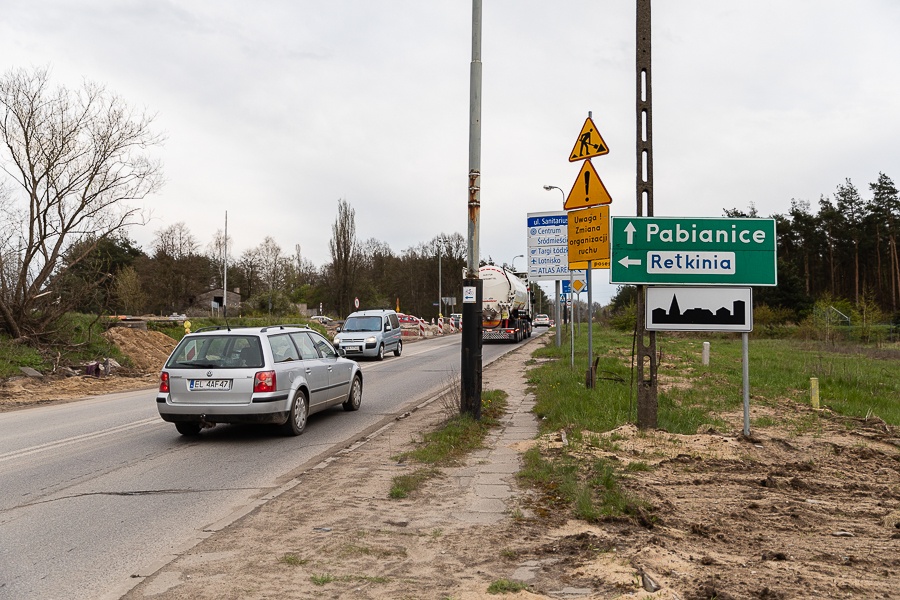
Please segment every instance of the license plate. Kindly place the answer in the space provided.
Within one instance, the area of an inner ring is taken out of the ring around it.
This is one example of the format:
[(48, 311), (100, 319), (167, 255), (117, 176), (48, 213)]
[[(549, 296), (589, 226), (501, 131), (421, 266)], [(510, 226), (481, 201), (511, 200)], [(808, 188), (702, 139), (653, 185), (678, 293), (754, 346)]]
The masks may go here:
[(361, 351), (361, 346), (345, 346), (345, 350), (348, 351), (353, 352), (357, 352)]
[(227, 391), (231, 389), (232, 380), (224, 379), (193, 379), (189, 381), (189, 390), (193, 391), (212, 390), (216, 390)]

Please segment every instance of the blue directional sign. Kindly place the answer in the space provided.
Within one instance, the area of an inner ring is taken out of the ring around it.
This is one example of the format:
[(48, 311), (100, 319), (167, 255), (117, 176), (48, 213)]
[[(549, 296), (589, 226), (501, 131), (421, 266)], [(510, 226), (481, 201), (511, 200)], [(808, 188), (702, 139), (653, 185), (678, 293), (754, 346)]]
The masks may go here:
[(612, 217), (610, 229), (611, 237), (611, 260), (610, 283), (643, 284), (755, 285), (766, 286), (777, 286), (776, 234), (774, 219), (726, 218), (616, 217)]

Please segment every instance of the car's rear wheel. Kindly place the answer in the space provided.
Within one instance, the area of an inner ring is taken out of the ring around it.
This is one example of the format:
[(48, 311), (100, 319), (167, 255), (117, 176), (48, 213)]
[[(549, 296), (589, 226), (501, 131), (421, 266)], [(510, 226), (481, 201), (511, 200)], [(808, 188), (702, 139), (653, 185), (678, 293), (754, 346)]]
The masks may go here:
[(401, 355), (402, 351), (402, 340), (398, 340), (397, 346), (396, 347), (394, 351), (394, 355), (399, 357)]
[(377, 360), (382, 361), (384, 358), (384, 348), (383, 344), (380, 344), (378, 348), (377, 355)]
[(359, 409), (361, 403), (362, 389), (362, 383), (361, 379), (358, 375), (354, 377), (347, 400), (342, 405), (345, 411), (355, 411)]
[(182, 435), (187, 436), (198, 436), (201, 430), (201, 426), (199, 422), (191, 421), (184, 421), (175, 423), (176, 430)]
[(288, 435), (295, 436), (300, 435), (305, 430), (308, 418), (308, 413), (309, 409), (307, 395), (301, 390), (296, 393), (287, 422), (283, 426), (284, 433)]

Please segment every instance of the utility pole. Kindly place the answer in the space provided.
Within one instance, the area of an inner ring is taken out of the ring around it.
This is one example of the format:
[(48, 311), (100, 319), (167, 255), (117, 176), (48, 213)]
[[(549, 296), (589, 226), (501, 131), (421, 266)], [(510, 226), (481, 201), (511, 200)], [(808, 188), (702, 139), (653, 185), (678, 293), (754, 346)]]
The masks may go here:
[[(653, 195), (652, 127), (651, 58), (651, 0), (637, 0), (636, 27), (636, 130), (637, 149), (636, 216), (654, 216)], [(646, 331), (646, 285), (638, 288), (636, 312), (637, 326), (636, 346), (637, 360), (637, 422), (640, 429), (656, 428), (658, 412), (656, 338), (655, 331)]]
[(228, 291), (227, 280), (227, 268), (228, 248), (227, 211), (225, 211), (224, 241), (223, 258), (223, 317), (227, 320), (227, 295)]
[(482, 311), (483, 283), (479, 277), (480, 193), (482, 68), (481, 55), (482, 0), (472, 0), (472, 53), (470, 67), (470, 107), (468, 197), (467, 204), (468, 214), (467, 265), (466, 277), (463, 282), (463, 326), (461, 352), (461, 414), (468, 414), (479, 420), (481, 415), (482, 368)]
[(438, 241), (438, 308), (438, 317), (440, 318), (442, 315), (442, 281), (441, 272), (442, 250), (443, 244), (441, 239), (439, 236)]

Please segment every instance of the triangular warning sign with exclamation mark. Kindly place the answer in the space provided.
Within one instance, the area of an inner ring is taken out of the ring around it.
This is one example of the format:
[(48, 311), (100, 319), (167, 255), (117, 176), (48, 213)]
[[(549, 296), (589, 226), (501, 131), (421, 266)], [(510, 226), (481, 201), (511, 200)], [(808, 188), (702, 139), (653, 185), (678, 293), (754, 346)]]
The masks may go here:
[(564, 204), (564, 210), (570, 210), (612, 203), (612, 198), (589, 160), (586, 160)]

